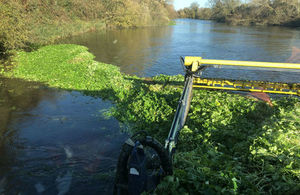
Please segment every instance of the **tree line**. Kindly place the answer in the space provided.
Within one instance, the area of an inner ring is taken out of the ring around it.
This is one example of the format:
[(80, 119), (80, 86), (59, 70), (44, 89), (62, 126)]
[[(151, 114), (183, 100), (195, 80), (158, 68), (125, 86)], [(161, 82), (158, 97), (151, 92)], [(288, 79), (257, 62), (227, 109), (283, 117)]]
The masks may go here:
[(123, 28), (156, 25), (163, 25), (168, 24), (171, 18), (176, 16), (176, 12), (172, 4), (172, 0), (0, 0), (0, 58), (6, 55), (10, 51), (14, 49), (25, 48), (37, 44), (45, 43), (59, 37), (65, 36), (66, 32), (72, 35), (72, 31), (84, 31), (84, 28), (90, 28), (94, 24), (103, 23), (108, 28)]
[(300, 0), (250, 0), (246, 1), (236, 0), (209, 0), (210, 8), (202, 8), (196, 3), (192, 3), (190, 7), (178, 10), (178, 17), (182, 18), (205, 19), (214, 20), (220, 22), (224, 22), (235, 25), (278, 25), (293, 26), (297, 27), (300, 26)]

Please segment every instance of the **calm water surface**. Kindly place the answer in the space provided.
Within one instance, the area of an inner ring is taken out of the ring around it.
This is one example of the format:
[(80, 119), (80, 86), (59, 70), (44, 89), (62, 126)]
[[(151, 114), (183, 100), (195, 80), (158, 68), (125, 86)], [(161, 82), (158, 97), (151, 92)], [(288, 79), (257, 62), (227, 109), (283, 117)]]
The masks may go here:
[(125, 140), (127, 136), (122, 134), (119, 122), (113, 118), (109, 118), (104, 114), (112, 105), (111, 103), (100, 99), (82, 95), (80, 92), (70, 92), (47, 88), (37, 83), (25, 82), (20, 80), (0, 78), (0, 83), (0, 131), (1, 135), (0, 140), (0, 194), (63, 194), (68, 191), (71, 194), (106, 194), (111, 192), (113, 181), (114, 172), (121, 145)]
[[(140, 76), (154, 76), (160, 74), (176, 75), (183, 73), (179, 60), (179, 56), (199, 56), (209, 59), (242, 60), (258, 61), (285, 62), (291, 55), (293, 45), (300, 48), (300, 30), (280, 27), (253, 27), (231, 26), (210, 21), (179, 19), (176, 26), (136, 29), (129, 29), (116, 31), (98, 32), (92, 32), (61, 41), (64, 43), (74, 43), (87, 46), (91, 52), (95, 55), (96, 60), (116, 65), (120, 67), (123, 72), (130, 74), (136, 74)], [(205, 76), (225, 78), (246, 79), (265, 80), (291, 82), (300, 82), (299, 75), (299, 70), (297, 73), (282, 71), (267, 71), (251, 69), (245, 70), (230, 67), (222, 69), (211, 69), (207, 71)]]
[[(0, 194), (110, 194), (118, 155), (121, 145), (128, 135), (122, 133), (124, 128), (116, 119), (106, 117), (105, 112), (113, 106), (110, 102), (97, 98), (85, 96), (79, 92), (74, 92), (50, 89), (38, 83), (26, 82), (21, 80), (0, 78)], [(208, 21), (192, 20), (177, 20), (177, 25), (164, 27), (154, 27), (101, 32), (92, 32), (60, 41), (64, 43), (73, 43), (87, 46), (95, 56), (96, 60), (120, 66), (122, 72), (144, 76), (154, 76), (160, 74), (174, 75), (183, 73), (179, 60), (179, 56), (199, 56), (210, 59), (224, 59), (284, 62), (291, 54), (292, 46), (300, 47), (300, 30), (278, 27), (234, 27)], [(203, 76), (226, 78), (266, 80), (292, 82), (300, 82), (300, 72), (272, 71), (249, 69), (245, 70), (229, 68), (211, 68)]]

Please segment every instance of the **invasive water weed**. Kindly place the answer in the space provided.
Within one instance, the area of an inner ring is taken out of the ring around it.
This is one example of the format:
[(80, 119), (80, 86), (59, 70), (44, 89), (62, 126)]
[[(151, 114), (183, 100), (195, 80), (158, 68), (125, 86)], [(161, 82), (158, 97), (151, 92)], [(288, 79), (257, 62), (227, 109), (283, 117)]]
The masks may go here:
[[(295, 98), (284, 98), (272, 101), (275, 106), (271, 107), (262, 102), (257, 102), (239, 95), (213, 91), (195, 90), (193, 96), (191, 108), (186, 125), (181, 133), (178, 147), (174, 159), (174, 175), (165, 178), (158, 187), (156, 193), (183, 194), (211, 194), (222, 193), (235, 194), (242, 193), (246, 194), (257, 193), (296, 193), (300, 188), (300, 144), (300, 120), (300, 101)], [(94, 61), (94, 56), (88, 52), (86, 47), (74, 45), (56, 45), (44, 47), (31, 53), (21, 52), (16, 57), (17, 66), (10, 72), (3, 73), (7, 76), (42, 82), (51, 87), (81, 91), (85, 94), (108, 99), (115, 103), (115, 107), (111, 110), (111, 114), (119, 120), (129, 126), (131, 134), (140, 130), (144, 130), (154, 137), (163, 142), (168, 133), (183, 86), (183, 76), (170, 76), (162, 75), (151, 78), (142, 78), (122, 74), (117, 67)]]

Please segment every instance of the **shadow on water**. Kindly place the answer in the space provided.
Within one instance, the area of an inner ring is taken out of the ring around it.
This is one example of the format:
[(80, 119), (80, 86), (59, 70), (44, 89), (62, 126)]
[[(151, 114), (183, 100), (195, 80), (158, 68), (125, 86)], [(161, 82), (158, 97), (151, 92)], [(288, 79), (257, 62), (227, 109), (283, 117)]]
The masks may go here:
[(55, 89), (51, 89), (39, 83), (27, 82), (23, 80), (15, 79), (0, 78), (0, 85), (0, 194), (20, 194), (18, 193), (33, 194), (41, 193), (52, 194), (62, 193), (65, 191), (74, 194), (86, 194), (88, 188), (90, 194), (106, 194), (111, 192), (113, 183), (114, 172), (118, 155), (119, 149), (128, 135), (121, 133), (122, 128), (117, 120), (111, 117), (107, 117), (105, 114), (113, 105), (109, 102), (98, 98), (86, 96), (79, 92)]
[[(54, 194), (68, 192), (72, 194), (111, 194), (114, 175), (120, 148), (128, 135), (121, 133), (122, 128), (117, 120), (104, 114), (113, 106), (110, 102), (102, 99), (108, 99), (120, 102), (113, 89), (108, 88), (100, 91), (74, 91), (67, 89), (50, 89), (39, 83), (28, 82), (24, 80), (1, 78), (0, 108), (1, 112), (0, 119), (1, 134), (0, 138), (0, 192), (6, 194), (16, 194), (20, 193), (31, 194), (43, 193)], [(165, 83), (148, 80), (136, 80), (132, 82), (137, 90), (130, 94), (123, 103), (115, 106), (124, 106), (118, 109), (128, 110), (131, 115), (137, 114), (129, 106), (142, 89), (148, 94), (147, 85), (161, 85)], [(143, 122), (144, 118), (137, 117), (137, 120), (128, 120), (129, 123), (138, 123), (146, 126), (135, 127), (139, 130), (153, 125), (153, 133), (164, 124), (167, 131), (170, 125), (168, 120), (154, 124), (150, 121)], [(173, 99), (172, 94), (154, 94), (160, 99)], [(167, 84), (181, 85), (181, 82), (171, 82)], [(168, 134), (165, 130), (163, 137)], [(176, 100), (173, 105), (176, 106)]]
[(0, 146), (3, 146), (4, 141), (8, 141), (11, 133), (7, 131), (10, 124), (12, 120), (18, 120), (18, 112), (25, 112), (34, 108), (35, 108), (42, 99), (46, 99), (51, 100), (55, 99), (55, 94), (51, 93), (50, 90), (42, 89), (40, 84), (36, 83), (28, 83), (18, 79), (14, 79), (0, 78), (0, 116), (1, 114), (0, 121), (0, 125), (1, 139)]
[[(277, 102), (279, 106), (272, 107), (263, 102), (259, 102), (240, 100), (232, 101), (230, 95), (221, 96), (213, 93), (202, 90), (195, 90), (192, 108), (197, 106), (201, 107), (200, 112), (194, 112), (193, 108), (189, 113), (187, 124), (193, 131), (191, 136), (195, 139), (190, 143), (185, 143), (185, 141), (191, 141), (183, 138), (179, 144), (179, 152), (191, 151), (200, 148), (220, 147), (219, 151), (224, 153), (225, 158), (216, 159), (212, 158), (212, 165), (207, 165), (213, 169), (216, 167), (219, 168), (224, 164), (228, 165), (232, 163), (232, 159), (236, 158), (241, 167), (243, 167), (244, 174), (250, 173), (256, 175), (264, 165), (262, 165), (257, 162), (249, 149), (253, 144), (254, 140), (266, 136), (267, 129), (263, 127), (270, 122), (272, 118), (280, 121), (282, 116), (280, 115), (282, 108), (290, 109), (295, 106), (296, 101)], [(131, 129), (132, 133), (141, 130), (145, 130), (150, 135), (156, 138), (163, 144), (168, 134), (175, 112), (181, 92), (183, 82), (178, 81), (158, 80), (146, 78), (147, 79), (131, 79), (133, 82), (133, 89), (123, 100), (115, 96), (113, 98), (116, 103), (116, 107), (120, 115), (116, 117), (122, 121), (134, 124)], [(114, 95), (114, 89), (109, 88), (99, 91), (84, 91), (85, 95), (91, 93), (94, 95), (102, 97), (106, 94)], [(230, 117), (228, 117), (226, 112), (221, 108), (217, 112), (214, 103), (210, 102), (211, 98), (215, 98), (224, 103), (224, 106), (228, 106)], [(211, 127), (205, 127), (204, 120), (213, 121), (215, 119), (212, 113), (221, 115), (224, 114), (221, 118), (226, 121), (225, 124), (221, 121), (211, 122)], [(267, 136), (268, 142), (273, 143), (278, 137), (278, 132), (275, 131)], [(267, 191), (271, 190), (272, 184), (263, 182), (256, 185)], [(208, 133), (210, 136), (206, 142), (200, 142), (199, 137), (205, 137)], [(210, 110), (205, 116), (201, 112), (202, 109)], [(275, 156), (274, 161), (278, 165), (282, 165)], [(281, 169), (277, 174), (282, 175), (287, 174)], [(289, 185), (291, 193), (297, 188)], [(240, 190), (248, 190), (244, 183)], [(172, 108), (171, 112), (167, 113), (166, 107)], [(179, 90), (170, 90), (170, 88), (179, 88)], [(161, 110), (166, 114), (160, 115)], [(140, 109), (133, 105), (139, 105)], [(266, 163), (269, 158), (266, 157)], [(218, 166), (215, 164), (218, 160)], [(181, 164), (178, 166), (185, 166)], [(216, 172), (221, 171), (217, 169)]]
[[(126, 136), (120, 133), (121, 128), (118, 121), (133, 124), (133, 131), (142, 130), (147, 130), (151, 135), (156, 136), (163, 142), (168, 133), (181, 92), (180, 87), (183, 83), (175, 81), (159, 81), (150, 79), (146, 80), (133, 79), (134, 90), (130, 91), (125, 99), (121, 100), (110, 87), (100, 91), (70, 91), (49, 89), (36, 83), (30, 83), (19, 80), (13, 80), (1, 79), (0, 104), (0, 176), (0, 194), (4, 192), (10, 194), (26, 193), (33, 194), (37, 192), (55, 194), (60, 191), (68, 190), (72, 194), (87, 194), (87, 188), (90, 194), (106, 194), (111, 192), (114, 171), (119, 150)], [(299, 38), (296, 31), (285, 30), (282, 39), (277, 38), (282, 32), (274, 29), (270, 36), (267, 29), (247, 27), (230, 27), (205, 21), (178, 20), (178, 24), (172, 27), (133, 29), (118, 31), (94, 32), (74, 37), (61, 42), (68, 43), (75, 43), (87, 46), (99, 61), (119, 65), (124, 73), (152, 76), (159, 74), (167, 74), (172, 75), (182, 73), (178, 60), (179, 56), (189, 55), (202, 56), (206, 58), (273, 61), (283, 61), (291, 54), (289, 49), (292, 44), (300, 45)], [(234, 145), (242, 145), (247, 138), (253, 139), (263, 133), (262, 126), (264, 121), (269, 119), (274, 110), (259, 102), (253, 110), (243, 114), (234, 109), (233, 120), (226, 126), (220, 124), (216, 128), (225, 130), (213, 132), (211, 139), (224, 145), (228, 150)], [(262, 72), (256, 71), (233, 70), (229, 69), (221, 71), (216, 69), (207, 72), (207, 77), (228, 77), (234, 79), (252, 79), (259, 80), (266, 75)], [(288, 73), (275, 72), (266, 77), (273, 79), (299, 81), (299, 77)], [(106, 118), (105, 112), (112, 107), (111, 103), (105, 99), (114, 100), (116, 109), (121, 112), (116, 116), (119, 121), (113, 118)], [(241, 122), (254, 125), (241, 128), (240, 135), (230, 134), (231, 130), (239, 127)], [(192, 104), (202, 102), (196, 97)], [(139, 108), (133, 106), (137, 102), (141, 103)], [(174, 86), (180, 90), (167, 90)], [(196, 121), (195, 126), (199, 127), (201, 123)], [(189, 115), (198, 118), (197, 113)], [(142, 109), (149, 111), (147, 116)], [(206, 103), (209, 107), (210, 103), (208, 99)], [(265, 113), (258, 117), (257, 113)], [(255, 134), (258, 130), (262, 130), (259, 134)], [(283, 46), (288, 42), (289, 46)], [(203, 95), (201, 91), (197, 95)]]
[[(6, 96), (7, 101), (14, 99), (22, 100), (28, 98), (16, 111), (9, 111), (12, 115), (16, 113), (23, 116), (8, 120), (6, 127), (11, 132), (5, 142), (2, 143), (0, 173), (5, 176), (5, 193), (28, 193), (32, 194), (40, 192), (53, 194), (66, 191), (72, 194), (107, 194), (111, 193), (115, 168), (120, 147), (126, 137), (120, 134), (120, 128), (117, 120), (104, 118), (103, 113), (113, 105), (106, 101), (100, 101), (99, 97), (113, 101), (118, 112), (121, 112), (116, 117), (122, 122), (133, 124), (131, 131), (145, 130), (151, 135), (158, 138), (162, 143), (167, 136), (181, 92), (183, 82), (166, 80), (147, 79), (131, 79), (134, 90), (129, 91), (125, 99), (120, 99), (112, 88), (108, 87), (99, 91), (84, 91), (76, 92), (56, 90), (50, 90), (42, 87), (43, 92), (39, 96), (38, 91), (41, 86), (35, 84), (27, 91), (25, 86), (24, 98), (14, 98), (13, 95)], [(220, 130), (211, 132), (211, 139), (213, 143), (219, 143), (225, 146), (224, 152), (230, 155), (245, 154), (244, 150), (252, 140), (264, 133), (262, 126), (277, 110), (262, 103), (257, 103), (254, 109), (242, 114), (238, 109), (233, 110), (232, 120), (228, 125), (216, 124), (216, 129)], [(192, 104), (201, 104), (199, 97), (203, 95), (209, 99), (209, 94), (197, 90)], [(202, 124), (197, 121), (188, 120), (189, 125), (199, 128)], [(202, 113), (196, 113), (191, 109), (189, 117), (196, 117)], [(1, 94), (9, 93), (9, 88), (2, 90)], [(138, 109), (134, 107), (135, 103), (141, 103)], [(204, 100), (208, 107), (210, 106), (209, 100)], [(187, 152), (193, 144), (184, 148)], [(29, 100), (34, 95), (37, 99)], [(99, 112), (94, 109), (105, 109)], [(45, 100), (44, 95), (51, 98)], [(151, 90), (154, 86), (158, 90)], [(232, 151), (233, 145), (236, 150)], [(206, 129), (202, 128), (204, 134)], [(248, 162), (244, 162), (246, 167)]]

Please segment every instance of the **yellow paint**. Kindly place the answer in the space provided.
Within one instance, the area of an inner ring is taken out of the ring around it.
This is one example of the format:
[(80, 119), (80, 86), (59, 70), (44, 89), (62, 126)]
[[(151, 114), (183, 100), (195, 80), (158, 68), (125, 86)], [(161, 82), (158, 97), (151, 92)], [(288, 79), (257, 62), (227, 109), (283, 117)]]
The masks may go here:
[(194, 61), (192, 64), (191, 72), (192, 70), (192, 72), (196, 72), (197, 71), (199, 66), (199, 62), (198, 61)]
[(197, 61), (199, 63), (199, 67), (201, 65), (215, 65), (234, 66), (238, 66), (253, 67), (272, 68), (291, 69), (300, 69), (300, 64), (290, 63), (265, 62), (247, 61), (242, 61), (224, 60), (204, 59), (203, 59), (200, 57), (185, 57), (185, 66), (189, 66), (193, 64), (194, 61)]
[(300, 96), (300, 84), (275, 83), (274, 82), (254, 81), (250, 81), (228, 80), (216, 79), (202, 78), (195, 78), (194, 80), (193, 87), (199, 88), (210, 89), (228, 90), (237, 91), (258, 92), (272, 93), (281, 94), (297, 95)]
[(267, 90), (251, 89), (243, 89), (233, 88), (221, 87), (205, 86), (194, 85), (193, 87), (197, 88), (212, 89), (224, 90), (237, 91), (253, 92), (257, 92), (272, 93), (280, 94), (291, 95), (296, 95), (300, 96), (300, 91), (298, 92), (293, 92), (277, 91)]
[[(210, 89), (216, 89), (237, 91), (258, 92), (285, 94), (296, 95), (300, 96), (300, 84), (295, 84), (279, 83), (259, 81), (247, 81), (231, 80), (215, 79), (195, 78), (193, 83), (193, 87), (199, 88)], [(288, 63), (259, 62), (251, 61), (241, 61), (223, 60), (203, 59), (200, 57), (193, 57), (187, 56), (189, 57), (185, 57), (185, 61), (184, 66), (192, 66), (191, 69), (192, 72), (196, 72), (200, 66), (204, 65), (216, 65), (235, 66), (254, 67), (271, 68), (294, 69), (300, 69), (300, 64)]]
[[(185, 57), (184, 65), (186, 66), (190, 66), (194, 63), (192, 62), (200, 62), (202, 58), (203, 57)], [(200, 63), (197, 65), (202, 65)]]

